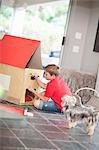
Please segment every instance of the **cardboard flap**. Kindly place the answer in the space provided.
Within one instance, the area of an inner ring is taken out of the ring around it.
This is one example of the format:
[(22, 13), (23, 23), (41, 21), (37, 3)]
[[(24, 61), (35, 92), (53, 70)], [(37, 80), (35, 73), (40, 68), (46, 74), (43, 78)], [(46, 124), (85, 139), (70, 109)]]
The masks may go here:
[(42, 68), (41, 58), (41, 54), (40, 45), (38, 49), (37, 47), (37, 49), (31, 57), (29, 61), (26, 66), (28, 68), (38, 69), (42, 69), (43, 67)]
[(39, 47), (40, 45), (40, 41), (36, 40), (34, 40), (18, 37), (10, 35), (5, 35), (1, 41), (0, 44), (0, 55), (1, 53), (0, 63), (6, 64), (9, 65), (21, 68), (25, 68), (30, 59)]

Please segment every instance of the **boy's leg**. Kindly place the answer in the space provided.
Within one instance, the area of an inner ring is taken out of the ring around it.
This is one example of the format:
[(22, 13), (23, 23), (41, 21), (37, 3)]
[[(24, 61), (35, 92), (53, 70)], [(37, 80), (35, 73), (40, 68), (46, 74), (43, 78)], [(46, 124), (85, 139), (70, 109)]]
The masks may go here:
[(54, 112), (61, 112), (61, 111), (52, 99), (51, 99), (46, 102), (39, 99), (34, 99), (33, 101), (33, 105), (38, 109), (43, 110), (41, 111)]

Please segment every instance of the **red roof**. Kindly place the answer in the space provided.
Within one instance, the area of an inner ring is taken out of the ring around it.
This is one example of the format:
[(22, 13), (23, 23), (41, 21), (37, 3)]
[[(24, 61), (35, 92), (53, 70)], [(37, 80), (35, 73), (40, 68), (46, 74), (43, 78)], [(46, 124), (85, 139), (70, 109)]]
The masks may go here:
[(5, 64), (11, 65), (17, 67), (21, 68), (25, 68), (27, 64), (31, 57), (39, 46), (40, 45), (40, 41), (36, 40), (34, 40), (18, 37), (10, 35), (4, 35), (3, 39), (0, 42), (0, 63)]

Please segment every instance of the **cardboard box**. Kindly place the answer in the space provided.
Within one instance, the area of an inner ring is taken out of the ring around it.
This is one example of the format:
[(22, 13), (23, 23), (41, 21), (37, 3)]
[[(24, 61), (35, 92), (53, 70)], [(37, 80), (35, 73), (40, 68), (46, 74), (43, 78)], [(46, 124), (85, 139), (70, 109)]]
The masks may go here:
[(38, 84), (37, 84), (35, 80), (31, 80), (31, 74), (38, 73), (42, 79), (43, 75), (43, 73), (41, 61), (41, 60), (40, 41), (23, 38), (13, 36), (9, 35), (5, 35), (1, 41), (0, 42), (0, 51), (1, 55), (0, 60), (0, 83), (6, 91), (6, 100), (13, 103), (21, 105), (25, 105), (32, 104), (32, 101), (28, 102), (27, 103), (25, 98), (26, 90), (26, 89), (31, 86), (36, 89), (39, 90)]

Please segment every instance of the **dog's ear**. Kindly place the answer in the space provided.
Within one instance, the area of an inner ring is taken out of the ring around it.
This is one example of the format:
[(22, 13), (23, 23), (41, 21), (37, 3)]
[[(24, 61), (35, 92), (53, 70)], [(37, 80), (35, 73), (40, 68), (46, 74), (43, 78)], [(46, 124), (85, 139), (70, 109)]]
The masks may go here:
[(76, 100), (76, 104), (74, 105), (78, 106), (82, 106), (82, 104), (81, 97), (79, 95), (75, 94), (73, 94), (73, 96)]
[(64, 113), (68, 108), (69, 110), (69, 106), (65, 100), (61, 102), (61, 105), (63, 109), (62, 109)]
[(62, 110), (64, 111), (62, 112), (66, 112), (69, 108), (69, 106), (67, 105), (65, 106), (64, 106)]
[(66, 105), (65, 108), (66, 110), (69, 109), (69, 105)]

